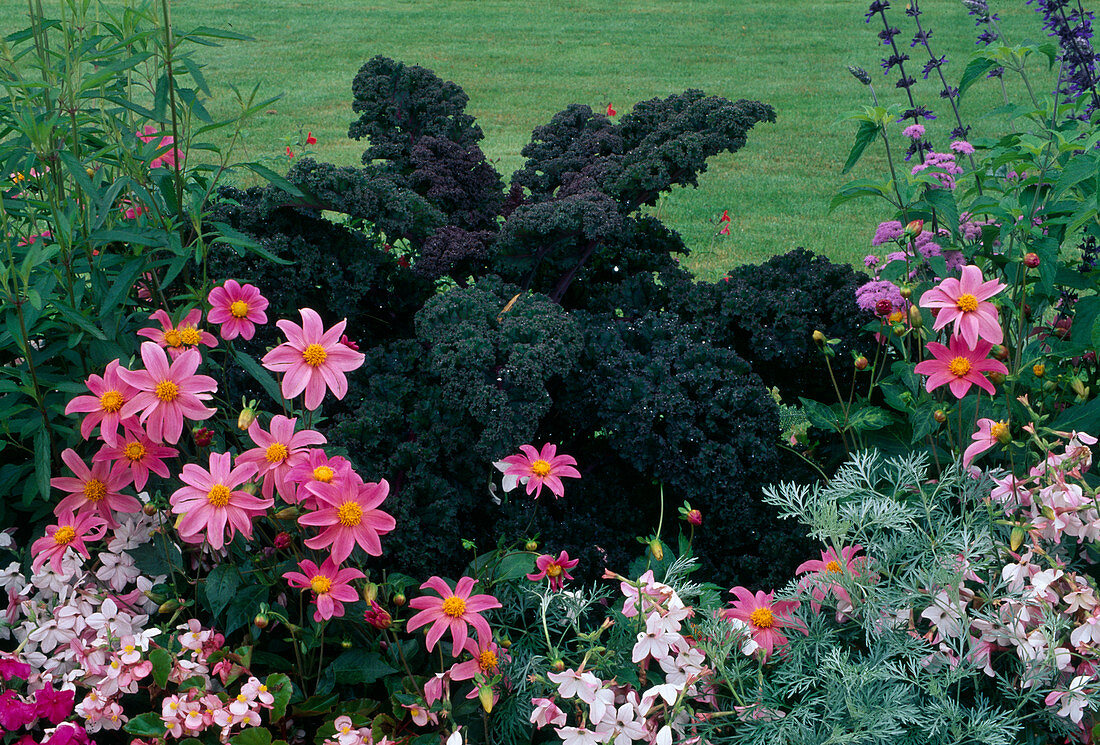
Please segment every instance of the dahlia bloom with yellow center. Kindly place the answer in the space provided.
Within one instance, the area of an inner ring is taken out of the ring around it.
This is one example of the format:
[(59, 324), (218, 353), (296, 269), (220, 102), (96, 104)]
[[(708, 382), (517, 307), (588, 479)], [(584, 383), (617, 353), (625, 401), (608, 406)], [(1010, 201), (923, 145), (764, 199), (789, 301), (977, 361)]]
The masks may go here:
[(766, 593), (759, 591), (754, 594), (744, 587), (734, 587), (731, 591), (736, 598), (730, 607), (721, 612), (725, 618), (738, 620), (748, 625), (748, 629), (753, 639), (763, 651), (766, 660), (777, 647), (785, 646), (787, 639), (782, 632), (783, 629), (794, 629), (804, 633), (808, 633), (803, 623), (791, 614), (800, 607), (800, 603), (793, 601), (774, 601), (774, 593)]
[(933, 329), (939, 331), (949, 324), (954, 323), (953, 333), (963, 339), (969, 349), (975, 349), (979, 338), (994, 344), (1000, 344), (1003, 340), (1003, 331), (999, 323), (997, 308), (987, 300), (1005, 289), (1006, 285), (994, 279), (986, 281), (980, 268), (973, 265), (963, 266), (960, 279), (948, 278), (922, 295), (919, 302), (920, 307), (938, 310)]
[(262, 361), (265, 368), (282, 374), (281, 392), (285, 398), (292, 399), (304, 392), (305, 409), (314, 410), (319, 407), (328, 389), (339, 399), (347, 394), (347, 373), (363, 365), (365, 356), (340, 341), (347, 321), (341, 321), (326, 331), (318, 314), (310, 308), (301, 308), (300, 312), (302, 319), (301, 327), (285, 319), (275, 323), (286, 335), (287, 341), (266, 354)]
[(159, 309), (150, 316), (149, 320), (160, 323), (161, 328), (147, 328), (139, 330), (138, 334), (154, 342), (167, 350), (172, 359), (176, 359), (181, 353), (202, 345), (213, 347), (218, 345), (217, 339), (211, 334), (198, 328), (202, 318), (202, 311), (197, 308), (190, 311), (178, 324), (174, 323), (166, 311)]
[(306, 558), (299, 563), (299, 571), (286, 572), (283, 576), (290, 586), (313, 591), (315, 607), (313, 618), (317, 622), (345, 615), (343, 603), (356, 602), (360, 597), (350, 582), (366, 577), (361, 571), (350, 567), (341, 569), (329, 556), (320, 566)]
[(239, 336), (247, 341), (253, 338), (256, 326), (266, 324), (268, 320), (265, 312), (269, 303), (256, 287), (250, 284), (241, 285), (236, 280), (227, 280), (222, 286), (214, 288), (209, 294), (207, 300), (212, 307), (207, 316), (208, 323), (220, 324), (220, 336), (226, 340), (233, 340)]
[(136, 498), (121, 493), (133, 480), (125, 463), (98, 462), (94, 461), (90, 467), (70, 448), (62, 452), (62, 460), (75, 476), (51, 478), (50, 486), (69, 493), (56, 507), (56, 512), (70, 510), (78, 514), (91, 513), (99, 515), (110, 528), (118, 525), (113, 513), (132, 513), (141, 509), (141, 504)]
[(258, 476), (263, 478), (262, 492), (265, 497), (272, 497), (275, 492), (288, 503), (295, 504), (299, 501), (297, 485), (291, 475), (292, 469), (308, 460), (308, 447), (326, 443), (324, 435), (312, 430), (295, 431), (298, 419), (277, 415), (272, 418), (269, 430), (265, 430), (257, 419), (248, 428), (249, 436), (256, 446), (239, 455), (237, 462), (255, 464)]
[(120, 413), (128, 399), (136, 393), (135, 389), (123, 380), (118, 371), (122, 366), (117, 359), (108, 363), (102, 376), (92, 374), (85, 382), (91, 394), (78, 396), (69, 401), (65, 409), (65, 414), (82, 413), (86, 414), (80, 425), (81, 436), (86, 440), (90, 438), (95, 427), (99, 426), (102, 439), (108, 445), (115, 445), (118, 440), (118, 430), (123, 418)]
[(255, 475), (255, 465), (238, 463), (234, 468), (231, 453), (209, 453), (209, 470), (194, 464), (185, 464), (179, 478), (185, 485), (172, 494), (169, 500), (172, 512), (182, 516), (176, 526), (181, 538), (190, 543), (207, 543), (216, 550), (231, 542), (238, 531), (251, 540), (253, 520), (273, 505), (274, 500), (256, 497), (239, 488)]
[(994, 386), (983, 373), (990, 372), (997, 372), (1008, 375), (1008, 369), (1002, 362), (988, 357), (993, 345), (990, 341), (978, 339), (973, 347), (968, 347), (966, 342), (958, 336), (951, 336), (948, 347), (932, 341), (926, 347), (934, 358), (919, 362), (914, 368), (915, 373), (929, 376), (925, 387), (929, 392), (942, 385), (948, 385), (951, 392), (956, 398), (961, 399), (966, 395), (972, 385), (976, 385), (991, 394), (995, 392)]
[(410, 632), (430, 624), (426, 639), (427, 648), (430, 652), (446, 632), (450, 632), (453, 641), (452, 654), (457, 658), (469, 639), (468, 627), (473, 626), (480, 645), (488, 645), (493, 637), (488, 623), (481, 612), (502, 606), (492, 595), (470, 595), (477, 581), (469, 577), (460, 578), (453, 591), (441, 577), (434, 576), (421, 585), (421, 589), (433, 589), (439, 596), (423, 595), (412, 599), (409, 606), (420, 611), (409, 619), (407, 628)]
[(385, 480), (375, 483), (364, 483), (351, 471), (351, 477), (339, 485), (314, 482), (310, 486), (310, 493), (315, 497), (318, 508), (299, 517), (299, 524), (323, 529), (318, 535), (304, 541), (307, 547), (317, 550), (328, 548), (338, 565), (344, 562), (357, 545), (372, 556), (382, 555), (380, 536), (393, 530), (397, 524), (392, 516), (377, 507), (388, 497), (389, 485)]

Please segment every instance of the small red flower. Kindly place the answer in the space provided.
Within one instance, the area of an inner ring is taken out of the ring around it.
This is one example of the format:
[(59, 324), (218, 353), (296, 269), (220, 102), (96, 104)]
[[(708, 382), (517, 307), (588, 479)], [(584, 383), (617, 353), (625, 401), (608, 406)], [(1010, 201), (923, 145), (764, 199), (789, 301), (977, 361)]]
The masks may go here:
[(613, 117), (617, 115), (616, 109), (615, 111), (609, 102), (607, 109), (606, 115), (609, 117)]
[(286, 153), (287, 157), (292, 159), (294, 156), (294, 154), (291, 149), (289, 145), (286, 148)]
[(720, 235), (730, 235), (730, 229), (728, 224), (722, 227), (719, 232)]
[(317, 139), (313, 136), (311, 131), (307, 133), (306, 144), (308, 145), (312, 145), (317, 143)]
[(732, 220), (728, 214), (728, 210), (724, 210), (719, 220), (720, 223), (727, 223)]

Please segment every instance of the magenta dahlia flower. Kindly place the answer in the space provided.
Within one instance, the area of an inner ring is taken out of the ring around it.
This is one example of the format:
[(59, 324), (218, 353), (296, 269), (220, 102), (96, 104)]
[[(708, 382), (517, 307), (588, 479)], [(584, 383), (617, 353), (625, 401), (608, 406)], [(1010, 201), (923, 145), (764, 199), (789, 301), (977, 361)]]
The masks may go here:
[(567, 551), (561, 551), (556, 558), (550, 555), (541, 555), (537, 557), (536, 562), (537, 573), (526, 574), (527, 579), (538, 582), (544, 578), (548, 579), (552, 590), (561, 590), (565, 581), (574, 579), (567, 571), (579, 565), (579, 559), (570, 559)]
[(544, 484), (559, 498), (564, 495), (563, 477), (581, 478), (580, 472), (574, 467), (578, 462), (570, 455), (556, 455), (556, 445), (547, 442), (540, 451), (527, 444), (520, 446), (522, 453), (505, 457), (502, 462), (509, 465), (503, 474), (515, 476), (526, 482), (526, 494), (534, 492), (537, 499)]
[(972, 434), (973, 443), (964, 450), (963, 464), (968, 469), (976, 457), (992, 448), (999, 442), (1007, 444), (1011, 439), (1008, 421), (996, 421), (986, 418), (982, 418), (977, 420), (978, 430)]
[(183, 352), (191, 349), (195, 349), (201, 344), (212, 347), (218, 346), (217, 340), (211, 333), (198, 329), (198, 324), (202, 318), (202, 311), (196, 308), (190, 311), (178, 325), (174, 325), (166, 311), (159, 309), (148, 318), (160, 322), (162, 328), (147, 328), (139, 330), (137, 334), (149, 339), (162, 348), (166, 348), (173, 359)]
[(182, 162), (183, 157), (178, 148), (174, 145), (175, 141), (173, 136), (160, 132), (153, 123), (145, 126), (141, 132), (135, 133), (138, 139), (145, 143), (157, 141), (157, 151), (164, 150), (150, 161), (149, 167), (153, 169), (161, 167), (174, 167)]
[(291, 469), (306, 460), (308, 446), (326, 443), (325, 436), (313, 430), (295, 431), (296, 420), (280, 415), (275, 415), (271, 421), (270, 432), (263, 430), (258, 421), (254, 420), (248, 429), (249, 436), (257, 446), (239, 455), (237, 459), (237, 465), (245, 463), (256, 465), (257, 475), (263, 478), (262, 494), (266, 497), (272, 497), (274, 489), (286, 502), (296, 503), (296, 485), (289, 476)]
[(208, 295), (208, 301), (212, 308), (207, 315), (207, 322), (221, 324), (220, 334), (223, 339), (230, 340), (240, 336), (247, 341), (253, 338), (256, 325), (266, 324), (268, 320), (265, 311), (270, 303), (253, 284), (240, 285), (236, 280), (229, 279), (223, 286), (214, 288)]
[(54, 572), (61, 573), (63, 569), (61, 562), (65, 551), (71, 548), (87, 559), (91, 557), (85, 542), (102, 538), (107, 528), (107, 522), (94, 513), (86, 512), (78, 515), (69, 510), (58, 514), (58, 523), (47, 527), (45, 535), (34, 542), (31, 547), (31, 553), (34, 558), (31, 571), (37, 572), (48, 560)]
[(490, 609), (502, 607), (500, 602), (492, 595), (470, 595), (477, 581), (469, 577), (459, 578), (454, 592), (440, 576), (434, 576), (421, 585), (420, 589), (431, 589), (439, 593), (440, 597), (425, 595), (414, 598), (410, 601), (410, 607), (421, 611), (409, 619), (406, 629), (410, 632), (431, 623), (426, 638), (426, 645), (429, 653), (446, 632), (450, 631), (453, 641), (452, 656), (458, 657), (469, 636), (467, 626), (473, 626), (479, 640), (491, 640), (491, 631), (487, 621), (479, 614)]
[(120, 493), (131, 482), (132, 476), (123, 464), (94, 463), (90, 469), (71, 447), (62, 452), (61, 458), (73, 473), (76, 478), (60, 477), (50, 479), (51, 486), (69, 493), (55, 508), (55, 512), (73, 511), (78, 514), (96, 513), (112, 528), (118, 524), (114, 517), (113, 512), (132, 513), (140, 511), (142, 506), (136, 498)]
[(377, 508), (388, 496), (389, 486), (385, 479), (377, 483), (365, 483), (355, 475), (352, 479), (342, 485), (319, 483), (312, 484), (310, 491), (317, 497), (319, 510), (302, 515), (297, 519), (300, 524), (323, 528), (319, 535), (304, 541), (306, 547), (317, 550), (330, 546), (333, 559), (338, 564), (342, 563), (358, 544), (368, 555), (379, 556), (382, 552), (380, 536), (393, 530), (397, 524), (392, 516)]
[(361, 367), (366, 357), (339, 341), (346, 325), (345, 319), (325, 332), (320, 316), (311, 309), (303, 307), (300, 311), (303, 324), (299, 326), (287, 320), (280, 320), (275, 323), (286, 335), (287, 341), (266, 354), (262, 361), (267, 369), (284, 374), (281, 387), (283, 397), (290, 400), (305, 391), (305, 408), (313, 411), (319, 407), (328, 388), (338, 400), (347, 394), (347, 373)]
[(303, 559), (299, 565), (300, 572), (292, 571), (283, 574), (289, 585), (293, 587), (312, 590), (316, 606), (313, 617), (315, 622), (344, 616), (344, 602), (356, 602), (359, 598), (357, 591), (349, 584), (352, 580), (365, 578), (364, 574), (357, 569), (351, 568), (340, 569), (330, 556), (319, 566), (311, 560)]
[(974, 349), (980, 337), (994, 344), (1000, 344), (1003, 340), (1003, 332), (1000, 326), (996, 307), (986, 301), (1007, 286), (994, 279), (985, 281), (979, 268), (973, 265), (963, 266), (960, 279), (946, 278), (937, 286), (923, 293), (918, 304), (922, 307), (939, 310), (933, 328), (938, 331), (953, 322), (955, 335), (960, 336), (965, 340), (969, 348)]
[(990, 372), (1008, 373), (1007, 367), (1000, 361), (987, 358), (993, 345), (989, 341), (979, 340), (973, 348), (969, 348), (965, 341), (958, 336), (951, 336), (948, 347), (932, 341), (927, 346), (928, 351), (933, 355), (933, 359), (920, 362), (914, 368), (914, 372), (929, 376), (926, 385), (926, 390), (930, 392), (941, 385), (947, 384), (955, 397), (961, 399), (966, 395), (973, 383), (992, 395), (995, 391), (994, 386), (983, 373)]
[(455, 663), (448, 672), (451, 680), (460, 681), (473, 679), (480, 674), (488, 681), (500, 672), (500, 664), (507, 661), (509, 657), (508, 653), (494, 642), (489, 636), (484, 639), (480, 638), (476, 640), (468, 638), (464, 644), (463, 650), (472, 656), (472, 659), (459, 663)]
[(179, 453), (176, 449), (153, 442), (147, 435), (135, 416), (122, 422), (123, 436), (113, 445), (104, 444), (93, 457), (93, 463), (106, 463), (117, 462), (128, 468), (136, 490), (141, 491), (147, 484), (150, 471), (166, 479), (171, 475), (164, 459), (176, 457)]
[(81, 436), (87, 440), (96, 426), (100, 426), (102, 440), (110, 445), (117, 443), (117, 431), (121, 419), (120, 412), (123, 406), (137, 391), (124, 381), (118, 373), (120, 362), (116, 359), (107, 364), (103, 376), (91, 375), (85, 382), (92, 395), (76, 396), (67, 405), (64, 414), (87, 413), (80, 426)]
[(210, 399), (217, 386), (216, 380), (208, 376), (195, 374), (202, 357), (195, 349), (182, 352), (170, 365), (163, 349), (151, 342), (141, 344), (141, 356), (146, 369), (135, 371), (120, 369), (118, 374), (138, 391), (122, 408), (119, 415), (125, 418), (140, 414), (139, 421), (146, 426), (149, 437), (156, 442), (177, 443), (182, 432), (184, 418), (201, 422), (216, 413), (215, 409), (204, 407), (202, 401)]
[(790, 628), (807, 633), (806, 629), (791, 614), (800, 607), (800, 603), (793, 601), (774, 601), (774, 592), (766, 593), (759, 591), (754, 594), (745, 587), (735, 587), (730, 590), (737, 597), (732, 603), (732, 607), (722, 611), (723, 617), (739, 620), (747, 624), (754, 641), (764, 650), (765, 658), (770, 657), (775, 648), (786, 645), (787, 639), (779, 629)]
[(179, 478), (185, 485), (171, 495), (172, 512), (181, 515), (177, 529), (183, 539), (191, 543), (202, 543), (204, 533), (211, 547), (218, 551), (239, 532), (250, 539), (252, 535), (252, 520), (272, 506), (274, 499), (256, 497), (236, 488), (249, 480), (255, 473), (255, 465), (247, 464), (232, 468), (232, 457), (230, 453), (210, 453), (208, 471), (195, 464), (185, 464)]
[(796, 574), (810, 574), (800, 580), (798, 585), (801, 590), (809, 589), (814, 600), (811, 604), (814, 613), (820, 613), (820, 603), (831, 593), (839, 602), (838, 610), (850, 610), (852, 606), (850, 595), (837, 580), (843, 573), (850, 577), (858, 577), (867, 557), (856, 556), (862, 550), (862, 546), (858, 545), (842, 547), (840, 557), (837, 556), (835, 548), (831, 546), (825, 551), (821, 552), (821, 560), (809, 560), (796, 567)]
[(338, 487), (353, 480), (355, 476), (350, 461), (340, 456), (328, 456), (322, 449), (310, 449), (303, 460), (292, 467), (287, 474), (287, 478), (296, 484), (298, 488), (295, 499), (308, 509), (316, 509), (316, 500), (311, 487), (316, 484), (331, 484)]

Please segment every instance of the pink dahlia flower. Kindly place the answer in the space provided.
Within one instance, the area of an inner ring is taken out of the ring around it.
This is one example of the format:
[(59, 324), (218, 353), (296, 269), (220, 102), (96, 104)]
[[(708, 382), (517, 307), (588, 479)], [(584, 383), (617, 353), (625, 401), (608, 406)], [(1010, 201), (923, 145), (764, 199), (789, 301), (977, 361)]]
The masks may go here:
[(302, 560), (299, 565), (300, 572), (291, 571), (282, 575), (292, 587), (312, 590), (316, 605), (313, 617), (316, 622), (344, 615), (344, 602), (356, 602), (359, 598), (357, 591), (349, 584), (352, 580), (365, 578), (365, 574), (354, 568), (339, 569), (338, 564), (329, 556), (320, 566), (309, 560)]
[(537, 557), (536, 562), (537, 573), (526, 574), (527, 579), (538, 582), (544, 578), (548, 579), (552, 589), (559, 590), (563, 589), (564, 580), (570, 580), (574, 579), (567, 571), (579, 565), (579, 560), (569, 558), (567, 551), (561, 551), (556, 558), (550, 555), (541, 555)]
[(137, 334), (156, 342), (159, 347), (166, 348), (173, 359), (188, 349), (195, 349), (201, 344), (211, 347), (217, 346), (217, 339), (209, 332), (198, 330), (198, 324), (202, 318), (202, 311), (196, 308), (190, 311), (178, 325), (173, 324), (170, 317), (163, 309), (159, 309), (150, 316), (150, 320), (158, 321), (163, 328), (147, 328), (139, 330)]
[(137, 418), (131, 417), (122, 423), (124, 435), (113, 446), (105, 444), (93, 457), (93, 463), (104, 463), (116, 462), (128, 468), (136, 490), (141, 491), (147, 484), (150, 471), (164, 478), (170, 478), (170, 472), (163, 459), (176, 457), (179, 453), (176, 449), (153, 442), (142, 428)]
[(358, 544), (368, 555), (379, 556), (382, 552), (380, 536), (393, 530), (397, 526), (393, 516), (376, 508), (388, 497), (389, 484), (384, 479), (377, 483), (364, 483), (357, 476), (341, 486), (317, 482), (311, 486), (311, 492), (317, 497), (319, 510), (302, 515), (297, 519), (300, 524), (323, 528), (322, 532), (317, 536), (304, 541), (306, 546), (315, 550), (330, 547), (333, 559), (340, 565)]
[(303, 323), (299, 326), (286, 319), (275, 322), (289, 340), (272, 350), (261, 360), (267, 369), (285, 374), (282, 380), (282, 395), (289, 400), (305, 391), (305, 407), (311, 411), (319, 407), (327, 388), (340, 400), (347, 392), (346, 373), (360, 368), (366, 357), (339, 341), (346, 325), (345, 319), (325, 332), (320, 316), (311, 309), (303, 307), (300, 311)]
[(141, 133), (136, 133), (137, 138), (143, 142), (148, 143), (157, 140), (157, 149), (159, 153), (150, 161), (149, 168), (154, 169), (160, 167), (174, 167), (178, 164), (182, 164), (182, 154), (174, 145), (174, 137), (160, 132), (154, 124), (145, 125)]
[(221, 324), (220, 334), (224, 340), (233, 340), (239, 335), (246, 340), (252, 339), (257, 325), (266, 324), (268, 320), (265, 311), (270, 303), (253, 284), (240, 285), (236, 280), (229, 279), (222, 286), (214, 288), (208, 295), (208, 301), (212, 307), (207, 316), (207, 322)]
[(473, 657), (469, 660), (454, 664), (448, 672), (451, 680), (460, 681), (473, 679), (480, 674), (488, 681), (500, 672), (500, 664), (507, 661), (509, 657), (506, 651), (500, 647), (489, 637), (483, 639), (479, 637), (476, 641), (468, 637), (462, 649)]
[(493, 595), (470, 595), (477, 581), (469, 577), (459, 578), (454, 592), (439, 576), (434, 576), (421, 585), (421, 589), (431, 589), (439, 593), (440, 597), (426, 595), (413, 598), (410, 602), (410, 607), (421, 611), (408, 620), (407, 631), (413, 631), (425, 625), (432, 624), (426, 636), (426, 645), (429, 653), (446, 631), (450, 631), (453, 641), (452, 656), (458, 657), (468, 638), (468, 626), (474, 626), (478, 639), (491, 640), (491, 631), (487, 621), (479, 613), (503, 606)]
[(135, 371), (120, 369), (119, 373), (125, 381), (137, 389), (138, 393), (123, 406), (120, 415), (124, 418), (140, 414), (140, 422), (146, 426), (149, 437), (156, 442), (177, 443), (182, 432), (184, 418), (201, 422), (216, 413), (215, 409), (204, 407), (201, 402), (210, 399), (217, 386), (216, 380), (208, 376), (195, 374), (201, 360), (200, 353), (192, 349), (182, 353), (169, 364), (165, 351), (152, 342), (146, 342), (141, 345), (141, 356), (146, 369)]
[(34, 558), (31, 571), (37, 572), (48, 560), (54, 572), (61, 573), (63, 569), (61, 562), (65, 551), (71, 548), (87, 559), (90, 555), (85, 542), (91, 540), (97, 540), (103, 536), (107, 527), (107, 522), (97, 515), (87, 512), (78, 515), (69, 510), (58, 515), (58, 523), (47, 527), (45, 535), (32, 544), (31, 553)]
[(1003, 342), (1003, 332), (999, 324), (997, 309), (988, 300), (1007, 286), (994, 279), (985, 281), (979, 268), (973, 265), (963, 266), (961, 279), (946, 278), (937, 286), (922, 294), (919, 303), (922, 308), (939, 309), (933, 329), (938, 331), (954, 321), (954, 334), (962, 337), (970, 348), (974, 350), (979, 337), (995, 344)]
[(574, 467), (578, 462), (570, 455), (556, 455), (556, 445), (547, 442), (540, 451), (527, 444), (520, 446), (522, 453), (505, 457), (502, 462), (508, 465), (505, 475), (517, 476), (526, 481), (526, 494), (534, 492), (537, 499), (544, 484), (559, 498), (564, 495), (563, 477), (581, 478), (580, 472)]
[(60, 477), (51, 479), (50, 486), (70, 493), (55, 507), (55, 513), (72, 511), (78, 514), (96, 513), (111, 527), (118, 525), (113, 512), (132, 513), (141, 510), (141, 503), (133, 497), (120, 492), (132, 482), (131, 474), (123, 464), (94, 463), (90, 469), (71, 447), (62, 452), (61, 458), (73, 473), (76, 478)]
[(1007, 367), (998, 360), (987, 358), (993, 345), (988, 341), (978, 340), (975, 347), (969, 348), (965, 341), (957, 336), (951, 336), (948, 347), (932, 341), (926, 346), (934, 359), (922, 361), (913, 368), (916, 373), (929, 376), (926, 385), (926, 390), (930, 392), (941, 385), (947, 384), (955, 397), (960, 399), (964, 397), (973, 383), (992, 395), (995, 390), (993, 385), (982, 373), (991, 372), (1009, 373)]
[(976, 457), (994, 447), (998, 442), (1005, 443), (1009, 442), (1011, 438), (1008, 421), (996, 421), (986, 418), (982, 418), (977, 421), (978, 430), (972, 434), (973, 443), (964, 450), (963, 464), (968, 469)]
[(65, 414), (87, 413), (80, 426), (81, 436), (87, 440), (96, 426), (100, 425), (100, 433), (104, 442), (113, 445), (117, 442), (117, 431), (121, 419), (120, 412), (123, 406), (137, 391), (122, 379), (118, 372), (121, 366), (117, 359), (107, 363), (103, 376), (91, 375), (85, 382), (92, 395), (84, 395), (73, 398), (66, 406)]
[(779, 629), (792, 628), (807, 634), (800, 622), (790, 615), (800, 607), (800, 603), (793, 601), (773, 601), (774, 592), (766, 593), (759, 591), (754, 594), (745, 587), (735, 587), (730, 590), (737, 599), (732, 602), (732, 607), (721, 612), (726, 618), (739, 620), (747, 624), (753, 640), (764, 650), (765, 658), (770, 657), (775, 648), (786, 644), (787, 640)]
[(809, 589), (814, 600), (811, 604), (814, 613), (820, 613), (820, 603), (831, 593), (839, 602), (838, 612), (851, 610), (852, 604), (848, 591), (838, 582), (838, 578), (845, 574), (850, 577), (858, 577), (867, 557), (857, 557), (863, 546), (858, 545), (842, 547), (840, 557), (837, 556), (835, 548), (831, 546), (825, 551), (821, 552), (821, 559), (805, 561), (797, 567), (796, 574), (810, 573), (808, 577), (801, 578), (798, 585), (801, 590)]
[(172, 494), (170, 501), (174, 513), (182, 515), (177, 527), (181, 537), (187, 542), (200, 543), (204, 532), (209, 543), (216, 551), (227, 543), (226, 528), (230, 543), (238, 531), (250, 539), (252, 535), (252, 520), (273, 505), (273, 499), (256, 497), (236, 488), (249, 480), (255, 473), (255, 465), (247, 464), (231, 468), (232, 458), (231, 453), (210, 453), (208, 471), (195, 464), (185, 464), (179, 478), (186, 485)]
[(306, 509), (316, 509), (316, 499), (311, 488), (316, 484), (331, 484), (339, 488), (355, 479), (350, 461), (340, 456), (328, 456), (322, 449), (312, 449), (307, 452), (305, 459), (293, 466), (287, 474), (287, 478), (299, 486), (295, 497)]
[(246, 451), (237, 457), (237, 464), (247, 463), (256, 466), (257, 475), (263, 477), (262, 494), (266, 497), (272, 497), (274, 489), (286, 502), (293, 503), (297, 501), (295, 484), (289, 476), (291, 469), (307, 459), (307, 447), (327, 442), (325, 436), (313, 430), (295, 431), (296, 420), (280, 415), (275, 415), (271, 421), (270, 432), (263, 430), (258, 421), (253, 421), (248, 430), (249, 436), (258, 447)]

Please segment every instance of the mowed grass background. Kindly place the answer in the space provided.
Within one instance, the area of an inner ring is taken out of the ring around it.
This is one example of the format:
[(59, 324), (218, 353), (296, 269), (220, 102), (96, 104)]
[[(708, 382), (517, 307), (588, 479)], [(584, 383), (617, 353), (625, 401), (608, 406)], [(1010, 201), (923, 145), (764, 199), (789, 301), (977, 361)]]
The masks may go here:
[[(506, 179), (524, 162), (520, 152), (533, 130), (571, 102), (585, 103), (602, 113), (610, 102), (621, 117), (638, 101), (695, 88), (732, 99), (750, 98), (773, 105), (778, 121), (756, 127), (742, 151), (712, 159), (698, 189), (675, 189), (658, 207), (661, 217), (682, 234), (691, 254), (686, 263), (700, 278), (714, 279), (736, 264), (761, 261), (799, 246), (860, 265), (876, 223), (892, 217), (887, 203), (854, 202), (828, 214), (829, 200), (847, 179), (886, 173), (882, 143), (873, 144), (855, 172), (841, 176), (856, 125), (836, 120), (845, 112), (869, 102), (868, 91), (847, 73), (847, 64), (867, 68), (882, 101), (901, 101), (900, 93), (878, 65), (886, 50), (876, 37), (882, 22), (864, 23), (866, 3), (856, 0), (563, 0), (537, 3), (497, 0), (178, 0), (172, 2), (173, 23), (181, 30), (202, 25), (229, 29), (255, 38), (199, 51), (215, 99), (208, 106), (215, 114), (232, 111), (229, 84), (282, 98), (247, 124), (238, 156), (263, 161), (276, 170), (286, 170), (285, 148), (314, 133), (313, 157), (341, 164), (357, 164), (364, 145), (346, 138), (352, 120), (350, 82), (362, 64), (377, 53), (426, 67), (464, 87), (485, 137), (481, 146)], [(974, 47), (974, 24), (958, 0), (926, 0), (921, 5), (935, 52), (949, 56), (948, 79), (957, 82)], [(979, 118), (1002, 100), (995, 81), (983, 81), (963, 101), (963, 117), (979, 134), (1003, 131), (1004, 121)], [(1009, 40), (1042, 39), (1041, 18), (1020, 0), (994, 5)], [(953, 121), (931, 78), (914, 88), (918, 101), (942, 114), (929, 128), (936, 146), (944, 149)], [(893, 9), (892, 22), (904, 30), (897, 40), (913, 57), (907, 72), (918, 77), (926, 53), (908, 46), (914, 28), (901, 9)], [(0, 33), (26, 27), (25, 3), (1, 0)], [(731, 236), (717, 236), (717, 219), (724, 209), (732, 216)], [(1033, 70), (1043, 91), (1050, 87), (1050, 76), (1036, 60)]]

